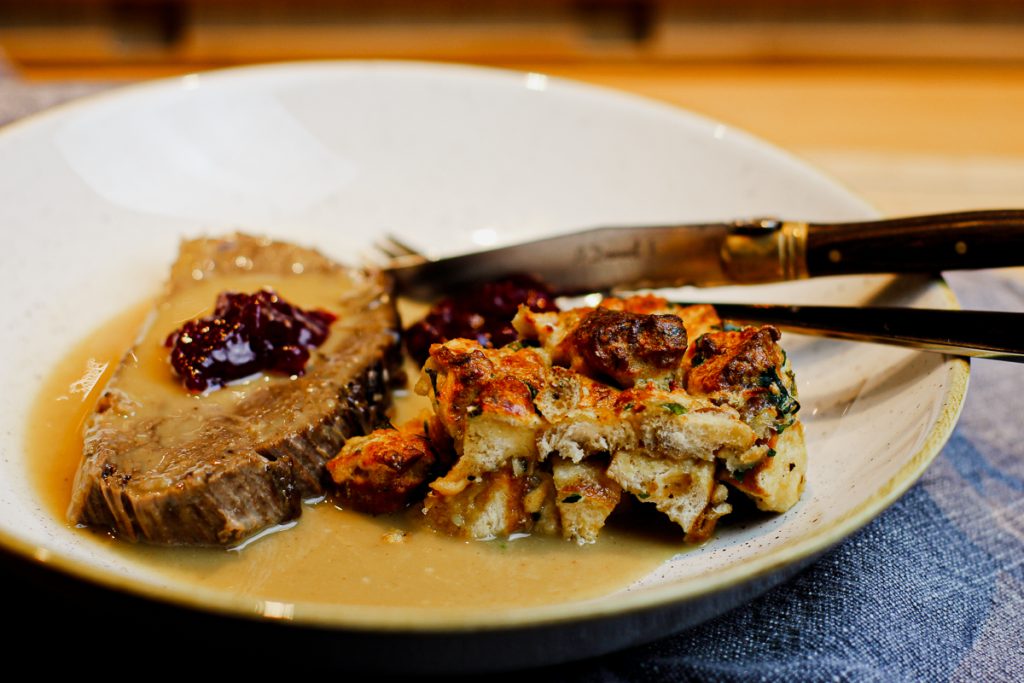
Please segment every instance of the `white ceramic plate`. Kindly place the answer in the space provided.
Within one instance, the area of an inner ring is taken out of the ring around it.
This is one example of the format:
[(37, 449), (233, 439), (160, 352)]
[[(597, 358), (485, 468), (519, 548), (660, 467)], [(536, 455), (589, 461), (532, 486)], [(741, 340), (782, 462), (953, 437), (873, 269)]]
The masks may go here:
[[(192, 607), (238, 616), (270, 614), (259, 600), (172, 583), (87, 539), (45, 510), (27, 477), (23, 446), (31, 397), (49, 367), (95, 325), (157, 290), (181, 236), (244, 229), (315, 246), (340, 260), (352, 260), (374, 236), (389, 230), (436, 255), (593, 225), (711, 220), (768, 215), (815, 221), (872, 218), (871, 208), (810, 168), (745, 134), (660, 104), (533, 74), (402, 63), (307, 63), (196, 75), (129, 88), (58, 109), (11, 126), (0, 133), (0, 291), (5, 292), (6, 331), (0, 340), (0, 367), (8, 390), (0, 394), (0, 536), (7, 548), (88, 580)], [(385, 610), (313, 604), (294, 604), (288, 612), (297, 624), (341, 643), (372, 640), (386, 647), (402, 637), (430, 636), (435, 649), (393, 667), (475, 668), (534, 664), (590, 655), (650, 639), (719, 613), (779, 581), (878, 514), (918, 477), (951, 432), (966, 389), (967, 363), (933, 354), (789, 336), (786, 343), (797, 372), (811, 462), (807, 491), (798, 508), (762, 524), (725, 532), (712, 543), (675, 559), (632, 587), (599, 600), (502, 611)], [(956, 305), (942, 282), (874, 277), (833, 279), (739, 290), (681, 293), (687, 298), (854, 304), (869, 301), (939, 308)], [(553, 650), (542, 645), (553, 634), (568, 645)]]

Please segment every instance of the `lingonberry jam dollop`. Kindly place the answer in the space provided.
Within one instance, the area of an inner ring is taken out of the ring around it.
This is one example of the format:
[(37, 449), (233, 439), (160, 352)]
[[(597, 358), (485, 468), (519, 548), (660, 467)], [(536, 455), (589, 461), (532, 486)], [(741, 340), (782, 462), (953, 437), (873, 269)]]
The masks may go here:
[(220, 387), (227, 382), (249, 376), (260, 371), (275, 371), (290, 375), (302, 375), (312, 348), (320, 346), (328, 337), (330, 324), (337, 318), (334, 314), (321, 310), (306, 311), (285, 301), (273, 290), (265, 289), (252, 294), (228, 292), (219, 293), (213, 315), (190, 321), (168, 336), (164, 345), (170, 349), (171, 364), (187, 389), (196, 393)]
[(552, 290), (536, 279), (526, 275), (516, 275), (468, 288), (463, 294), (444, 299), (436, 304), (424, 319), (407, 328), (405, 338), (407, 352), (420, 364), (428, 358), (430, 345), (458, 338), (474, 339), (486, 347), (499, 347), (516, 340), (518, 336), (511, 323), (521, 303), (538, 312), (558, 310)]

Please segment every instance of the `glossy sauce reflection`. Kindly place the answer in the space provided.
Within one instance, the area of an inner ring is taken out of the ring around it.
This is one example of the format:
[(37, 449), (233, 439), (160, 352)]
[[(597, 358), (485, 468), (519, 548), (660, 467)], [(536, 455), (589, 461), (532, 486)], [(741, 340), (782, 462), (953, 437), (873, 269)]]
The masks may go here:
[[(415, 509), (405, 515), (373, 517), (336, 508), (329, 502), (305, 506), (301, 519), (292, 528), (266, 535), (236, 551), (200, 548), (163, 548), (122, 543), (99, 531), (79, 530), (98, 543), (110, 545), (130, 563), (140, 563), (171, 578), (259, 598), (287, 602), (311, 601), (352, 605), (466, 607), (494, 608), (551, 604), (591, 598), (617, 591), (656, 568), (663, 561), (682, 549), (680, 536), (663, 528), (653, 532), (611, 526), (596, 545), (578, 547), (555, 538), (529, 537), (509, 541), (469, 542), (442, 536), (416, 524)], [(124, 349), (129, 347), (148, 311), (148, 304), (118, 316), (72, 349), (47, 380), (33, 410), (33, 428), (27, 445), (31, 473), (48, 510), (63, 521), (81, 451), (81, 426)], [(415, 412), (415, 397), (399, 398), (399, 413)]]

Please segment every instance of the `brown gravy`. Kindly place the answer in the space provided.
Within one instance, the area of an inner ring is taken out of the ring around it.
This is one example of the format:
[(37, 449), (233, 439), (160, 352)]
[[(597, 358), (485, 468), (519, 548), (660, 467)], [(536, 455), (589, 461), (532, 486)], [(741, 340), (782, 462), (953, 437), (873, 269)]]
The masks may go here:
[[(329, 502), (306, 506), (295, 527), (261, 537), (237, 551), (201, 548), (168, 548), (129, 544), (100, 531), (79, 530), (124, 555), (130, 562), (143, 564), (172, 579), (265, 600), (353, 605), (492, 608), (543, 605), (600, 597), (623, 588), (684, 548), (679, 532), (656, 523), (656, 529), (609, 524), (598, 543), (581, 548), (557, 538), (532, 537), (487, 542), (465, 541), (440, 535), (415, 523), (415, 511), (399, 516), (373, 517), (337, 508)], [(129, 348), (151, 306), (147, 303), (113, 319), (72, 348), (47, 379), (33, 407), (27, 449), (30, 473), (48, 511), (63, 521), (82, 448), (81, 427), (124, 350)], [(399, 416), (415, 411), (416, 396), (397, 399)]]

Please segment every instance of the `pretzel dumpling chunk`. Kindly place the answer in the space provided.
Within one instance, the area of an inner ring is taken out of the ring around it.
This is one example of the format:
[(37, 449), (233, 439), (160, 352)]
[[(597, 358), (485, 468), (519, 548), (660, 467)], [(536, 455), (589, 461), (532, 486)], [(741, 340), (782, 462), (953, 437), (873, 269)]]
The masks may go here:
[(695, 340), (691, 367), (687, 379), (687, 388), (692, 395), (705, 397), (717, 403), (734, 407), (757, 436), (759, 445), (747, 453), (724, 458), (725, 466), (723, 480), (748, 495), (762, 510), (784, 512), (797, 502), (805, 486), (807, 461), (802, 425), (797, 418), (799, 407), (796, 384), (788, 359), (778, 343), (781, 334), (774, 327), (762, 326), (706, 334)]
[(731, 505), (726, 502), (727, 489), (715, 480), (715, 462), (695, 459), (678, 460), (654, 459), (642, 451), (624, 451), (615, 455), (607, 471), (608, 476), (639, 499), (653, 504), (684, 530), (687, 542), (698, 542), (708, 539), (713, 532), (718, 518), (732, 511)]
[[(743, 492), (763, 510), (783, 512), (797, 503), (806, 479), (806, 456), (792, 371), (774, 327), (737, 327), (724, 323), (710, 305), (678, 306), (654, 295), (606, 299), (598, 307), (539, 313), (521, 306), (513, 323), (521, 339), (500, 349), (484, 348), (475, 340), (457, 339), (433, 346), (416, 391), (432, 399), (435, 417), (422, 429), (431, 445), (446, 442), (455, 462), (448, 472), (429, 483), (422, 515), (434, 529), (463, 538), (483, 539), (522, 533), (558, 534), (578, 544), (593, 543), (625, 493), (652, 504), (682, 528), (688, 543), (709, 539), (719, 519), (732, 510), (727, 494)], [(395, 496), (404, 493), (404, 480), (399, 477)], [(397, 438), (393, 435), (378, 438), (389, 444)]]
[(758, 386), (764, 374), (782, 365), (784, 360), (782, 351), (777, 343), (781, 335), (777, 328), (769, 326), (743, 328), (739, 331), (724, 331), (705, 334), (696, 340), (694, 346), (694, 358), (687, 382), (690, 393), (703, 395), (732, 390), (744, 390)]
[(577, 463), (588, 457), (601, 456), (636, 446), (636, 434), (631, 424), (622, 418), (618, 389), (558, 366), (551, 368), (550, 379), (544, 390), (537, 397), (538, 408), (548, 423), (542, 430), (538, 439), (538, 450), (541, 460), (557, 455)]
[(598, 380), (610, 380), (622, 388), (632, 387), (639, 379), (656, 380), (673, 376), (678, 368), (687, 349), (687, 334), (682, 320), (674, 314), (642, 314), (597, 307), (585, 315), (562, 343), (561, 355), (569, 359), (571, 369)]
[(542, 421), (533, 400), (545, 382), (546, 360), (537, 349), (484, 349), (475, 341), (457, 339), (433, 346), (416, 391), (430, 395), (437, 416), (451, 436), (458, 459), (446, 476), (431, 483), (433, 489), (445, 495), (454, 495), (474, 481), (514, 461), (531, 463), (537, 459), (536, 440)]
[(559, 312), (537, 312), (522, 306), (512, 322), (521, 339), (538, 343), (550, 356), (552, 364), (565, 367), (602, 381), (612, 380), (620, 387), (630, 387), (642, 380), (659, 380), (665, 383), (678, 375), (683, 358), (692, 354), (693, 345), (686, 343), (704, 334), (722, 329), (722, 322), (711, 305), (678, 306), (654, 295), (639, 295), (626, 298), (606, 298), (595, 308), (580, 308)]
[(805, 485), (807, 460), (802, 424), (797, 422), (778, 436), (774, 447), (769, 451), (769, 455), (747, 470), (741, 470), (722, 478), (727, 482), (750, 497), (761, 511), (784, 512), (790, 509), (799, 499)]
[(690, 458), (712, 461), (716, 458), (725, 458), (747, 452), (756, 444), (756, 433), (741, 420), (738, 411), (727, 405), (716, 405), (705, 398), (692, 396), (681, 390), (668, 391), (649, 383), (620, 393), (618, 400), (622, 418), (632, 426), (638, 443), (655, 458), (680, 460)]
[(621, 487), (605, 473), (606, 465), (595, 462), (576, 463), (556, 457), (552, 462), (553, 479), (556, 491), (556, 499), (561, 521), (563, 537), (581, 545), (595, 542), (609, 515), (613, 512), (621, 497)]
[(550, 474), (545, 472), (527, 472), (517, 473), (515, 465), (507, 465), (467, 484), (457, 494), (445, 495), (433, 489), (424, 501), (423, 514), (426, 521), (432, 528), (452, 536), (477, 540), (487, 540), (519, 533), (539, 533), (554, 535), (559, 533), (559, 520), (554, 501), (555, 491)]
[(396, 512), (422, 498), (428, 482), (437, 476), (440, 459), (431, 443), (424, 425), (401, 429), (379, 429), (366, 436), (349, 438), (337, 456), (326, 463), (326, 467), (337, 488), (339, 498), (343, 505), (362, 512), (377, 514)]

